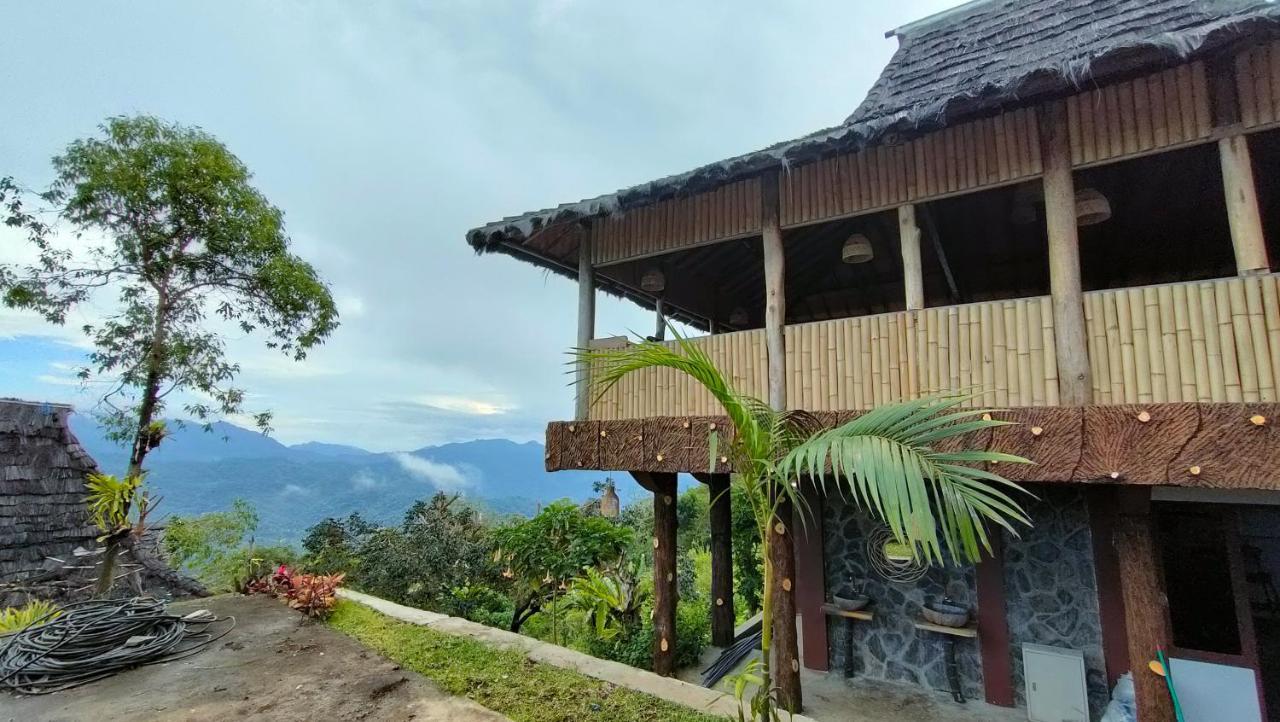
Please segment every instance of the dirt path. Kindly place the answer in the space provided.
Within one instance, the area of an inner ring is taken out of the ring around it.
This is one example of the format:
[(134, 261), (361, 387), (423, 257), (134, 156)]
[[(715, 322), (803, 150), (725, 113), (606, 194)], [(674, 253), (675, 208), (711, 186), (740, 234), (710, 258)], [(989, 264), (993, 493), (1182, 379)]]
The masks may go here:
[(445, 694), (426, 679), (371, 652), (353, 640), (322, 625), (305, 622), (300, 615), (271, 598), (230, 596), (173, 604), (173, 608), (184, 612), (201, 608), (237, 618), (237, 628), (213, 646), (188, 659), (137, 669), (74, 690), (38, 697), (14, 697), (0, 691), (0, 720), (22, 721), (139, 720), (217, 721), (242, 718), (304, 722), (312, 720), (414, 720), (420, 722), (502, 722), (508, 719), (470, 701)]

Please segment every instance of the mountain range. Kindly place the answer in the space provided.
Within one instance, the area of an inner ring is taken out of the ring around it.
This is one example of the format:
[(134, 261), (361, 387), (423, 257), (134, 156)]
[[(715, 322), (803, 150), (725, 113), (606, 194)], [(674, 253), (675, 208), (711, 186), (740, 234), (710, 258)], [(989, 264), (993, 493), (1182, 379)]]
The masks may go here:
[[(156, 510), (160, 516), (197, 514), (229, 508), (233, 499), (245, 499), (254, 505), (260, 517), (257, 543), (298, 543), (307, 528), (326, 517), (345, 517), (355, 511), (377, 523), (396, 524), (413, 501), (441, 491), (460, 493), (490, 515), (533, 514), (540, 504), (566, 497), (580, 502), (593, 495), (592, 483), (605, 477), (603, 473), (579, 471), (545, 472), (543, 444), (535, 442), (519, 443), (504, 439), (484, 439), (426, 447), (404, 452), (376, 453), (353, 446), (316, 442), (287, 445), (258, 432), (220, 421), (207, 432), (197, 423), (168, 423), (171, 435), (147, 457), (147, 487), (162, 500)], [(122, 473), (128, 463), (126, 449), (108, 440), (92, 418), (73, 414), (70, 425), (79, 440), (106, 473)], [(636, 484), (618, 484), (624, 502), (642, 493)]]

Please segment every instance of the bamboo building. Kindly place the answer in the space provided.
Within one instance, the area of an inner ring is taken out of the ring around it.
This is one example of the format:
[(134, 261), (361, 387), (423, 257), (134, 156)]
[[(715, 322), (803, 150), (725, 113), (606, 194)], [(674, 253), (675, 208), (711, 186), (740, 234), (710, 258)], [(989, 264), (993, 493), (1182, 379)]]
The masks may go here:
[[(476, 252), (505, 254), (578, 280), (579, 346), (616, 347), (626, 338), (596, 338), (593, 301), (598, 290), (621, 296), (698, 331), (695, 340), (742, 390), (784, 408), (808, 410), (835, 424), (885, 401), (970, 390), (973, 403), (1017, 424), (986, 433), (969, 445), (1023, 455), (1037, 464), (994, 469), (1036, 493), (1026, 507), (1035, 525), (1018, 537), (1006, 535), (977, 567), (926, 570), (911, 582), (886, 578), (876, 570), (875, 526), (843, 500), (810, 494), (816, 522), (805, 525), (779, 575), (794, 586), (803, 668), (904, 682), (1008, 707), (1047, 705), (1035, 675), (1080, 664), (1079, 684), (1065, 683), (1054, 704), (1077, 699), (1071, 719), (1098, 719), (1120, 675), (1132, 671), (1141, 721), (1174, 719), (1166, 682), (1146, 669), (1158, 648), (1167, 650), (1190, 704), (1230, 713), (1230, 719), (1280, 719), (1280, 603), (1272, 583), (1280, 569), (1280, 200), (1280, 6), (1248, 0), (979, 0), (893, 30), (898, 50), (853, 115), (829, 129), (635, 187), (490, 223), (466, 234)], [(623, 470), (654, 494), (656, 626), (664, 643), (674, 631), (673, 547), (675, 475), (687, 472), (717, 490), (728, 484), (728, 458), (711, 467), (707, 430), (729, 426), (709, 395), (687, 377), (655, 369), (633, 374), (596, 402), (579, 387), (576, 419), (551, 421), (547, 429), (547, 469)], [(934, 634), (919, 625), (920, 607), (943, 594), (975, 610), (976, 622), (961, 634)], [(715, 571), (713, 635), (718, 645), (732, 638), (732, 572), (722, 562)], [(827, 604), (858, 589), (872, 597), (869, 618), (850, 623)], [(713, 510), (713, 554), (727, 557), (727, 513)], [(670, 673), (673, 644), (655, 646), (655, 669)]]

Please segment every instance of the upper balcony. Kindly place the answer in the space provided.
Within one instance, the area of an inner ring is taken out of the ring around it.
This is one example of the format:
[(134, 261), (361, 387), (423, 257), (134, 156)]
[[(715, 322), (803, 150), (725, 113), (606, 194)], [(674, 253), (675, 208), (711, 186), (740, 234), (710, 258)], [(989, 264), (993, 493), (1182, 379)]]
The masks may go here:
[[(987, 407), (1052, 406), (1060, 403), (1054, 321), (1050, 296), (1037, 296), (811, 322), (786, 326), (786, 397), (791, 408), (819, 411), (855, 410), (922, 395), (961, 391), (975, 393), (970, 405)], [(1088, 292), (1083, 295), (1091, 387), (1095, 403), (1225, 402), (1275, 402), (1280, 384), (1280, 275), (1271, 274)], [(614, 420), (663, 416), (703, 416), (723, 413), (708, 393), (688, 377), (662, 368), (633, 373), (590, 406), (590, 420)], [(764, 398), (768, 394), (764, 328), (692, 338), (717, 363), (738, 391)], [(595, 345), (616, 346), (626, 339), (600, 339)]]

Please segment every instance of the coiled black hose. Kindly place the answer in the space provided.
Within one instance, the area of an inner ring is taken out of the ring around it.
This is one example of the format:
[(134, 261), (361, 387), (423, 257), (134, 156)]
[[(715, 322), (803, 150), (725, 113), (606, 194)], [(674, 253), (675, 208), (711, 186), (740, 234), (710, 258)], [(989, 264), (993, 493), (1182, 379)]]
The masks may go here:
[[(20, 694), (38, 695), (64, 690), (107, 677), (123, 670), (192, 656), (226, 634), (236, 625), (233, 616), (219, 618), (204, 610), (182, 617), (167, 613), (163, 602), (149, 597), (125, 600), (95, 600), (69, 604), (56, 616), (51, 615), (24, 629), (8, 635), (0, 635), (0, 684)], [(225, 629), (213, 627), (225, 623)]]

